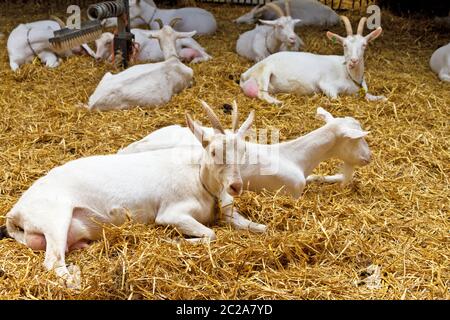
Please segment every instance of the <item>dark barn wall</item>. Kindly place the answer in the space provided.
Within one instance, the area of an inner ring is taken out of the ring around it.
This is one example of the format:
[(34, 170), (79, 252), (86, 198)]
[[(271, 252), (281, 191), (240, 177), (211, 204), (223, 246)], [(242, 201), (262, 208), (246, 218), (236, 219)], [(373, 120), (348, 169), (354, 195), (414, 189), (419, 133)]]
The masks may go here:
[(380, 7), (389, 9), (395, 14), (399, 14), (401, 15), (415, 13), (419, 13), (426, 14), (432, 16), (448, 16), (450, 12), (450, 0), (390, 0), (378, 0), (377, 2)]

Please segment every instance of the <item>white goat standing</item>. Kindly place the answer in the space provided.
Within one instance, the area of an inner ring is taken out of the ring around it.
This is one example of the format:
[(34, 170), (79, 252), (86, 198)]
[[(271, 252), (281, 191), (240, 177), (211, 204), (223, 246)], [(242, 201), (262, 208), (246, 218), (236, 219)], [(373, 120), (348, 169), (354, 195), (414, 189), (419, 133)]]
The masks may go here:
[(167, 103), (173, 95), (180, 92), (191, 85), (193, 77), (193, 70), (185, 65), (179, 60), (175, 44), (177, 39), (191, 37), (195, 34), (195, 30), (187, 33), (174, 31), (170, 26), (165, 26), (160, 30), (150, 30), (146, 32), (151, 37), (158, 39), (163, 52), (165, 61), (157, 63), (149, 64), (136, 65), (125, 70), (115, 75), (111, 74), (110, 72), (106, 73), (89, 99), (87, 107), (89, 110), (96, 109), (100, 110), (123, 109), (133, 106), (157, 106)]
[[(56, 53), (48, 40), (54, 36), (54, 31), (58, 30), (64, 27), (60, 21), (44, 20), (30, 23), (18, 25), (10, 34), (7, 43), (7, 48), (9, 56), (10, 66), (13, 71), (18, 70), (21, 65), (31, 62), (36, 56), (48, 67), (53, 68), (58, 66), (60, 62), (59, 57), (68, 57), (75, 53), (80, 53), (82, 49), (78, 47), (62, 53)], [(87, 45), (84, 43), (81, 47), (93, 56), (93, 53)]]
[[(317, 118), (325, 121), (326, 125), (294, 140), (277, 144), (261, 144), (246, 142), (246, 162), (241, 165), (241, 175), (244, 182), (244, 188), (253, 191), (260, 191), (264, 189), (276, 191), (282, 188), (281, 192), (288, 194), (296, 198), (300, 197), (306, 183), (314, 181), (331, 183), (338, 182), (345, 185), (351, 182), (355, 166), (366, 166), (371, 161), (371, 152), (364, 138), (369, 132), (363, 131), (358, 121), (351, 117), (335, 118), (320, 106), (317, 110)], [(199, 145), (197, 141), (190, 136), (189, 129), (176, 125), (172, 125), (155, 131), (146, 137), (119, 151), (122, 154), (144, 152), (151, 150), (166, 149), (189, 145)], [(331, 176), (320, 176), (310, 175), (320, 162), (325, 161), (331, 158), (337, 158), (344, 162), (342, 173)], [(237, 122), (237, 107), (234, 108), (233, 123)], [(211, 134), (213, 129), (202, 127), (204, 131)]]
[[(214, 134), (208, 135), (187, 113), (186, 118), (188, 126), (203, 147), (192, 153), (180, 150), (174, 158), (171, 152), (164, 151), (146, 152), (137, 154), (94, 156), (71, 161), (50, 171), (43, 177), (39, 179), (26, 191), (6, 216), (6, 231), (2, 230), (1, 235), (11, 237), (34, 250), (46, 250), (44, 265), (48, 270), (54, 269), (58, 276), (65, 278), (68, 286), (79, 287), (79, 279), (68, 271), (65, 261), (65, 252), (86, 247), (89, 243), (102, 237), (102, 224), (122, 225), (129, 218), (140, 223), (152, 223), (175, 226), (183, 234), (197, 237), (188, 241), (212, 240), (216, 238), (214, 231), (204, 225), (215, 222), (214, 204), (224, 189), (231, 197), (238, 196), (242, 191), (242, 183), (238, 163), (224, 163), (222, 155), (231, 155), (241, 159), (244, 153), (242, 137), (253, 122), (252, 114), (240, 129), (232, 134), (226, 134), (210, 107), (202, 103), (214, 128)], [(241, 224), (228, 217), (227, 222), (238, 228)]]
[[(137, 0), (130, 0), (130, 23), (131, 27), (137, 27), (140, 25), (148, 25), (152, 29), (157, 29), (160, 25), (156, 22), (156, 18), (162, 20), (164, 24), (167, 24), (175, 18), (181, 18), (182, 20), (174, 26), (175, 30), (184, 32), (197, 31), (197, 35), (205, 35), (214, 33), (217, 28), (217, 24), (213, 15), (204, 9), (192, 7), (188, 7), (177, 9), (161, 9), (157, 8), (153, 1)], [(106, 27), (117, 26), (117, 18), (111, 18), (106, 20)]]
[[(290, 0), (291, 14), (292, 18), (302, 20), (299, 24), (301, 26), (332, 26), (339, 23), (339, 15), (329, 7), (316, 0)], [(273, 20), (277, 18), (276, 14), (266, 9), (269, 7), (261, 7), (260, 5), (255, 7), (249, 12), (238, 18), (233, 22), (251, 24), (255, 23), (258, 19), (269, 20)], [(271, 2), (285, 10), (286, 5), (284, 0), (280, 0), (276, 1)]]
[(374, 96), (368, 93), (368, 89), (364, 76), (364, 54), (367, 44), (377, 38), (382, 32), (381, 26), (365, 36), (362, 35), (366, 20), (365, 16), (360, 20), (356, 35), (353, 35), (351, 24), (347, 17), (342, 16), (347, 32), (347, 37), (343, 37), (328, 31), (326, 36), (333, 42), (337, 41), (343, 45), (344, 51), (344, 56), (328, 55), (322, 55), (300, 52), (278, 52), (257, 63), (241, 75), (240, 85), (246, 95), (250, 97), (256, 97), (270, 103), (282, 103), (268, 93), (286, 93), (309, 94), (322, 92), (332, 99), (336, 99), (340, 93), (354, 94), (360, 92), (370, 101), (385, 100), (385, 96)]
[[(130, 30), (135, 36), (135, 41), (138, 45), (137, 61), (146, 62), (144, 61), (158, 62), (164, 60), (164, 56), (158, 40), (153, 38), (148, 38), (152, 35), (152, 31), (134, 28)], [(204, 48), (199, 45), (197, 41), (189, 37), (185, 38), (176, 39), (176, 50), (181, 61), (196, 63), (209, 60), (211, 56), (207, 54)], [(101, 38), (95, 41), (97, 49), (95, 56), (97, 61), (103, 60), (107, 60), (111, 61), (114, 34), (107, 32), (102, 34)], [(176, 18), (168, 24), (172, 27), (180, 19)], [(163, 26), (161, 20), (156, 19), (160, 25), (162, 30)]]
[(436, 50), (432, 55), (430, 59), (430, 66), (433, 72), (437, 73), (440, 80), (450, 82), (450, 43)]
[(300, 20), (291, 18), (288, 4), (286, 7), (286, 14), (278, 7), (274, 3), (270, 3), (265, 6), (274, 10), (280, 16), (274, 20), (259, 20), (263, 25), (257, 26), (253, 29), (242, 34), (239, 38), (236, 45), (236, 52), (241, 56), (245, 57), (250, 60), (258, 62), (270, 55), (277, 52), (284, 51), (297, 51), (304, 45), (301, 39), (294, 31), (295, 26)]

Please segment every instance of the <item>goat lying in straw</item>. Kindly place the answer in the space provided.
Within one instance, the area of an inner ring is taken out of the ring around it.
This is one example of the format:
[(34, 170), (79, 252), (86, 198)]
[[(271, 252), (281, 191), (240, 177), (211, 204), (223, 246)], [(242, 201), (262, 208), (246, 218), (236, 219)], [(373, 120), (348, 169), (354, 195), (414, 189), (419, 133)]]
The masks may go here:
[(178, 93), (191, 85), (193, 77), (193, 70), (181, 62), (178, 55), (176, 47), (176, 40), (183, 38), (191, 38), (196, 32), (177, 32), (167, 25), (159, 30), (151, 30), (147, 31), (147, 36), (155, 38), (159, 41), (165, 60), (164, 62), (136, 65), (117, 74), (106, 73), (89, 99), (88, 105), (86, 107), (90, 110), (95, 109), (100, 110), (123, 109), (135, 106), (158, 106), (168, 102), (174, 94)]
[(257, 26), (253, 29), (242, 34), (239, 38), (236, 45), (236, 52), (241, 56), (253, 61), (260, 61), (265, 58), (274, 53), (282, 51), (298, 51), (304, 44), (298, 35), (295, 34), (294, 29), (295, 26), (301, 19), (291, 19), (288, 2), (286, 0), (286, 13), (276, 5), (272, 3), (267, 4), (263, 9), (268, 8), (272, 9), (278, 14), (278, 18), (274, 20), (259, 20), (263, 25)]
[(436, 50), (432, 55), (430, 59), (430, 66), (433, 72), (437, 73), (440, 80), (450, 82), (450, 43)]
[[(154, 2), (149, 0), (130, 0), (130, 23), (131, 27), (137, 27), (140, 25), (146, 25), (150, 27), (150, 29), (156, 29), (160, 26), (155, 20), (160, 19), (163, 23), (167, 23), (177, 17), (183, 19), (175, 25), (174, 29), (178, 31), (185, 32), (196, 31), (198, 35), (206, 35), (213, 34), (217, 28), (217, 24), (213, 15), (204, 9), (193, 7), (185, 7), (177, 9), (161, 9), (157, 8)], [(109, 18), (111, 19), (106, 19), (105, 26), (108, 27), (112, 27), (117, 25), (117, 18)]]
[(7, 47), (11, 69), (15, 71), (19, 69), (21, 65), (31, 62), (37, 56), (47, 67), (52, 68), (59, 66), (61, 57), (68, 57), (74, 54), (78, 54), (85, 50), (89, 55), (94, 56), (92, 50), (85, 44), (68, 51), (60, 53), (55, 52), (48, 40), (54, 36), (54, 31), (64, 28), (65, 24), (59, 19), (54, 17), (56, 21), (50, 20), (44, 20), (18, 25), (10, 34), (7, 43)]
[(342, 44), (344, 51), (344, 56), (328, 55), (321, 55), (302, 52), (278, 52), (257, 63), (241, 75), (240, 85), (246, 95), (250, 97), (256, 97), (270, 103), (278, 104), (282, 102), (272, 97), (269, 93), (286, 93), (309, 94), (322, 92), (332, 99), (336, 99), (340, 93), (353, 94), (360, 92), (370, 101), (385, 100), (385, 96), (374, 96), (368, 93), (368, 89), (364, 76), (364, 54), (367, 44), (377, 38), (382, 32), (381, 26), (364, 37), (362, 34), (367, 18), (362, 18), (359, 23), (356, 36), (347, 17), (342, 16), (348, 36), (342, 37), (331, 32), (327, 32), (327, 37), (334, 42), (336, 41)]
[[(339, 23), (339, 15), (329, 7), (316, 0), (289, 0), (290, 16), (295, 19), (300, 19), (301, 21), (298, 25), (305, 26), (331, 26)], [(249, 12), (234, 20), (234, 22), (251, 24), (255, 23), (258, 19), (269, 20), (273, 20), (277, 18), (276, 13), (268, 9), (267, 6), (262, 7), (258, 5)], [(283, 0), (272, 1), (271, 3), (278, 6), (283, 10), (286, 9), (287, 2)]]
[[(188, 240), (195, 242), (215, 239), (215, 232), (204, 225), (215, 221), (214, 207), (218, 197), (225, 191), (231, 198), (240, 194), (243, 186), (239, 166), (236, 161), (223, 162), (224, 159), (240, 159), (244, 157), (245, 145), (242, 138), (252, 123), (255, 114), (251, 113), (245, 123), (231, 133), (225, 133), (217, 117), (209, 106), (202, 100), (202, 105), (210, 120), (213, 128), (213, 133), (206, 132), (186, 114), (187, 126), (202, 147), (189, 149), (181, 148), (174, 153), (166, 150), (129, 154), (93, 156), (71, 161), (50, 171), (43, 177), (37, 180), (22, 196), (6, 216), (6, 229), (2, 228), (2, 235), (11, 237), (34, 250), (45, 250), (44, 266), (49, 270), (54, 269), (57, 275), (65, 279), (68, 287), (80, 287), (79, 275), (70, 273), (65, 262), (65, 252), (86, 247), (89, 243), (102, 237), (102, 223), (120, 225), (128, 219), (141, 223), (152, 223), (175, 226), (182, 234), (196, 237)], [(241, 216), (224, 216), (225, 221), (238, 228), (246, 227), (251, 222)]]
[[(135, 36), (135, 42), (138, 47), (136, 61), (143, 62), (158, 62), (164, 60), (164, 55), (158, 40), (153, 38), (152, 37), (152, 31), (134, 28), (130, 30)], [(211, 56), (207, 54), (204, 48), (199, 45), (197, 41), (189, 37), (185, 38), (180, 38), (176, 40), (176, 51), (181, 61), (195, 63), (209, 60)], [(97, 61), (106, 60), (112, 61), (114, 33), (106, 32), (95, 42), (97, 48), (95, 56)], [(168, 24), (173, 28), (176, 23), (181, 18), (176, 18)], [(155, 19), (160, 26), (160, 30), (164, 28), (162, 21), (159, 19)]]
[[(355, 167), (369, 164), (371, 157), (371, 152), (364, 138), (369, 132), (363, 131), (358, 121), (351, 117), (335, 118), (327, 111), (319, 107), (316, 116), (325, 122), (324, 126), (294, 140), (277, 144), (261, 144), (245, 142), (246, 151), (246, 160), (241, 165), (241, 173), (245, 189), (258, 192), (264, 189), (290, 195), (296, 198), (300, 197), (306, 184), (310, 182), (321, 182), (332, 183), (339, 182), (344, 185), (352, 181), (353, 172)], [(189, 129), (177, 125), (173, 125), (157, 130), (141, 140), (119, 151), (120, 154), (138, 153), (152, 150), (176, 148), (183, 146), (199, 146), (198, 142), (189, 134)], [(337, 158), (344, 162), (343, 173), (324, 177), (310, 174), (320, 163), (331, 158)], [(232, 212), (230, 207), (226, 207), (230, 202), (227, 195), (222, 196), (223, 213), (228, 215)], [(237, 127), (238, 119), (237, 107), (234, 102), (233, 119), (233, 127)], [(248, 228), (257, 232), (259, 227), (248, 223)], [(212, 133), (214, 129), (202, 127), (205, 132)]]

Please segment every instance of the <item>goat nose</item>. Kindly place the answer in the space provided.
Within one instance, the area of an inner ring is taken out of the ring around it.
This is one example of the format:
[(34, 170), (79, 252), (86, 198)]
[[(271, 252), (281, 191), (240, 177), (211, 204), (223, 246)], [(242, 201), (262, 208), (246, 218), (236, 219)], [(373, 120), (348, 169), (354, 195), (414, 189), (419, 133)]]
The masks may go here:
[(360, 60), (356, 58), (352, 58), (351, 61), (354, 65), (355, 64)]
[(95, 56), (95, 60), (98, 62), (99, 62), (103, 59), (102, 58), (97, 56), (96, 58)]
[(233, 182), (230, 186), (231, 191), (235, 194), (238, 195), (242, 192), (242, 188), (243, 184), (242, 181), (236, 181), (238, 182)]

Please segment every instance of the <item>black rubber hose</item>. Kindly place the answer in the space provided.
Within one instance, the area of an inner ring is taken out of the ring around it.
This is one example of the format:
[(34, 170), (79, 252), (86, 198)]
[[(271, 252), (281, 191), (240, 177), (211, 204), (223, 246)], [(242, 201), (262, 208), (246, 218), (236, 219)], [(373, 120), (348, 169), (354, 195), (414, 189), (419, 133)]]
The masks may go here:
[(125, 12), (125, 8), (122, 1), (109, 1), (91, 5), (88, 8), (87, 13), (90, 20), (102, 20), (108, 18), (117, 17), (121, 15)]

